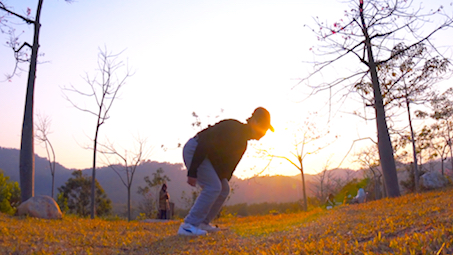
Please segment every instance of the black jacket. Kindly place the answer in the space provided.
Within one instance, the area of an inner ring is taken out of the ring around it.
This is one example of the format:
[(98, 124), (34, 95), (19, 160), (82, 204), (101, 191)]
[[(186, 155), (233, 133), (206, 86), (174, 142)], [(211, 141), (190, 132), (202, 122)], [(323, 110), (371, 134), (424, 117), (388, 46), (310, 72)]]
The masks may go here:
[(224, 120), (199, 132), (196, 137), (198, 144), (188, 171), (188, 176), (196, 178), (197, 176), (197, 169), (206, 157), (210, 160), (220, 179), (226, 178), (226, 179), (230, 180), (236, 167), (246, 150), (247, 146), (247, 142), (251, 137), (251, 130), (249, 126), (233, 119), (227, 119), (229, 120)]

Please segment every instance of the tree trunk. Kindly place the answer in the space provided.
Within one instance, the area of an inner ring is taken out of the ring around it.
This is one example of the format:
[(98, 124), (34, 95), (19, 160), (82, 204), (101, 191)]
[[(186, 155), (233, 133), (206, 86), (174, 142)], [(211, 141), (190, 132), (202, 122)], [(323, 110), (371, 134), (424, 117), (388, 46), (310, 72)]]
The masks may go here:
[(55, 156), (55, 152), (53, 147), (49, 141), (49, 146), (51, 147), (52, 155), (53, 155), (52, 172), (52, 190), (51, 195), (52, 193), (52, 198), (54, 198), (55, 182), (55, 175), (56, 167)]
[(27, 86), (26, 98), (22, 131), (21, 139), (20, 162), (20, 177), (21, 201), (23, 202), (34, 196), (34, 136), (33, 117), (34, 95), (34, 90), (36, 75), (36, 69), (39, 45), (40, 20), (40, 16), (43, 0), (39, 0), (34, 25), (34, 33), (32, 49)]
[[(384, 180), (386, 184), (387, 194), (390, 197), (396, 197), (400, 196), (399, 186), (394, 157), (393, 150), (388, 129), (382, 97), (377, 76), (376, 66), (373, 59), (370, 61), (371, 73), (373, 82), (375, 102), (376, 119), (377, 123), (378, 137), (378, 145), (380, 158), (380, 162), (382, 167), (383, 172)], [(372, 58), (371, 48), (368, 48), (368, 55)]]
[(96, 179), (96, 164), (97, 144), (97, 139), (100, 126), (100, 118), (98, 115), (98, 123), (96, 129), (94, 141), (93, 158), (92, 176), (91, 191), (91, 207), (90, 205), (91, 211), (91, 219), (94, 219), (95, 215), (95, 197), (96, 187), (95, 183)]
[(448, 120), (447, 118), (446, 125), (447, 123), (448, 135), (448, 145), (450, 149), (450, 156), (451, 170), (453, 173), (453, 150), (452, 146), (451, 129), (451, 124)]
[(306, 188), (304, 174), (303, 166), (301, 165), (300, 171), (301, 171), (302, 184), (303, 194), (304, 205), (303, 206), (303, 210), (306, 211), (308, 210), (307, 199), (306, 192)]
[(53, 172), (52, 177), (52, 187), (51, 190), (52, 188), (51, 193), (52, 198), (56, 199), (54, 196), (54, 189), (55, 179), (55, 175)]
[(127, 188), (128, 193), (127, 196), (127, 205), (128, 217), (128, 221), (131, 221), (131, 187), (130, 184)]
[(375, 200), (379, 200), (380, 198), (380, 189), (379, 180), (377, 176), (375, 174), (374, 178), (375, 184)]
[(380, 190), (379, 179), (372, 167), (369, 167), (369, 168), (371, 171), (373, 175), (374, 182), (375, 188), (375, 200), (381, 199), (379, 198), (380, 196)]
[[(51, 191), (51, 197), (54, 198), (54, 194), (55, 176), (55, 153), (53, 147), (47, 137), (46, 135), (45, 140), (45, 146), (47, 154), (49, 161), (49, 166), (51, 173), (52, 178)], [(52, 156), (52, 158), (49, 152), (49, 147), (51, 148)]]
[(416, 148), (415, 139), (411, 118), (409, 101), (406, 94), (406, 102), (408, 114), (409, 124), (411, 135), (411, 140), (413, 152), (414, 170), (414, 178), (415, 190), (418, 194), (419, 190), (419, 178), (417, 156)]
[(441, 160), (441, 170), (442, 176), (446, 175), (444, 173), (444, 160), (443, 155), (442, 153)]
[(361, 0), (360, 7), (360, 14), (365, 40), (366, 50), (368, 58), (368, 66), (371, 74), (374, 96), (374, 106), (376, 114), (376, 120), (378, 135), (378, 146), (381, 165), (388, 197), (396, 197), (400, 196), (399, 187), (393, 150), (388, 129), (382, 95), (378, 78), (377, 67), (373, 55), (371, 42), (363, 15), (363, 1)]

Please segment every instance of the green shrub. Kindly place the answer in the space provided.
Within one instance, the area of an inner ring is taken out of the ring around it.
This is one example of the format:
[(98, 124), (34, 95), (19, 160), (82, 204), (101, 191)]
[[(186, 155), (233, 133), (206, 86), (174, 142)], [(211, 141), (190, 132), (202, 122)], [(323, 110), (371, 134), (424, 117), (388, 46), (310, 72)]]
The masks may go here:
[(1, 212), (12, 215), (16, 212), (16, 207), (19, 205), (20, 201), (20, 189), (18, 183), (9, 181), (9, 177), (4, 175), (3, 171), (0, 168), (0, 212)]

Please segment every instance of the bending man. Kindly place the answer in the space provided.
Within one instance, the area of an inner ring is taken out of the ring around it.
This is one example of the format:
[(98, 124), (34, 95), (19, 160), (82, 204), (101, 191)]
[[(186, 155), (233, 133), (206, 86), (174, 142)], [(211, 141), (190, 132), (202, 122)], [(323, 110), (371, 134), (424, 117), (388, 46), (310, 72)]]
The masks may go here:
[(184, 162), (188, 170), (187, 184), (195, 187), (197, 182), (202, 189), (200, 194), (178, 230), (178, 234), (185, 235), (204, 235), (208, 232), (213, 232), (219, 229), (212, 226), (210, 223), (220, 211), (222, 206), (229, 194), (230, 190), (228, 182), (231, 178), (236, 167), (246, 150), (248, 140), (254, 139), (259, 140), (265, 135), (268, 129), (274, 130), (270, 123), (270, 114), (265, 108), (259, 107), (253, 113), (251, 117), (247, 119), (247, 123), (244, 124), (236, 120), (230, 119), (224, 120), (199, 132), (195, 137), (190, 139), (185, 145), (183, 149), (183, 156)]

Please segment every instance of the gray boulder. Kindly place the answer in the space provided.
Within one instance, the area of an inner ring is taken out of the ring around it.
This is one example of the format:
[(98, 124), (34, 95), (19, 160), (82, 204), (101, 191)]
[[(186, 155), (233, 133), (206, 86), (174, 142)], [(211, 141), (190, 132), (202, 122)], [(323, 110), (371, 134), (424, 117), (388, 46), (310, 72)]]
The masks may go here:
[(17, 215), (21, 216), (24, 215), (28, 215), (32, 217), (47, 219), (62, 219), (62, 213), (58, 205), (52, 197), (44, 195), (37, 195), (20, 204), (17, 208)]
[(448, 182), (447, 178), (440, 173), (435, 171), (431, 172), (428, 172), (424, 174), (420, 177), (420, 183), (421, 187), (422, 187), (429, 190), (436, 189), (444, 187), (448, 184)]

